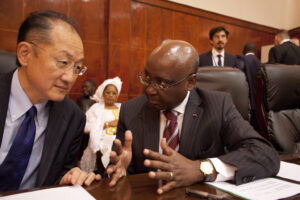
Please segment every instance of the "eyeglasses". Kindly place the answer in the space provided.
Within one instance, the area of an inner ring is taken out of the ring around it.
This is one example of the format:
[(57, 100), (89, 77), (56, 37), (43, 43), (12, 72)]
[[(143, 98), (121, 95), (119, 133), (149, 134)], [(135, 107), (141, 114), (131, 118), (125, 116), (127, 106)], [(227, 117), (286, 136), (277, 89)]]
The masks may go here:
[(175, 82), (176, 83), (168, 83), (161, 81), (151, 80), (149, 75), (148, 75), (143, 71), (139, 73), (138, 76), (139, 79), (142, 84), (147, 87), (150, 85), (155, 89), (160, 90), (166, 90), (171, 87), (173, 87), (180, 84), (181, 83), (195, 73), (191, 73), (186, 76), (180, 80)]
[[(81, 76), (86, 72), (87, 68), (87, 66), (76, 64), (75, 65), (74, 61), (69, 61), (69, 59), (59, 59), (53, 56), (51, 56), (56, 62), (56, 67), (63, 71), (67, 71), (71, 69), (73, 66), (73, 70), (74, 74)], [(32, 42), (28, 41), (27, 42), (40, 49), (46, 52), (48, 51)]]

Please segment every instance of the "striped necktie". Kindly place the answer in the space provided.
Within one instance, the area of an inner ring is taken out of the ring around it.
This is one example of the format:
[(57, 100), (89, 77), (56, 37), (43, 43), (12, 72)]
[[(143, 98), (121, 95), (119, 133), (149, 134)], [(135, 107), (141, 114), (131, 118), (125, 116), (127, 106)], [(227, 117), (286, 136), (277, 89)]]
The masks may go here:
[(176, 151), (178, 151), (179, 147), (179, 132), (177, 119), (178, 113), (175, 111), (173, 111), (167, 110), (163, 112), (167, 119), (166, 126), (163, 135), (164, 138), (166, 138), (167, 143), (170, 147)]

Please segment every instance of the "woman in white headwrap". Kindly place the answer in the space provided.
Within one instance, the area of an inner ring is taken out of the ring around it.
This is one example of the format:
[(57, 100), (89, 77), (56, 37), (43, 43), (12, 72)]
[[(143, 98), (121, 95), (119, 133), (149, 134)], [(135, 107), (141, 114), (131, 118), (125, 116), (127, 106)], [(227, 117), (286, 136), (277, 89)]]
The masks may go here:
[[(87, 172), (92, 172), (95, 170), (101, 170), (96, 168), (96, 153), (102, 155), (101, 159), (103, 167), (106, 168), (109, 162), (109, 155), (111, 151), (112, 144), (115, 137), (119, 115), (120, 103), (117, 103), (117, 99), (120, 93), (122, 83), (119, 77), (114, 78), (105, 80), (97, 89), (92, 99), (97, 102), (86, 112), (86, 125), (84, 131), (86, 134), (90, 134), (89, 142), (87, 147), (84, 151), (83, 155), (80, 162), (80, 167)], [(97, 162), (99, 163), (99, 155)]]

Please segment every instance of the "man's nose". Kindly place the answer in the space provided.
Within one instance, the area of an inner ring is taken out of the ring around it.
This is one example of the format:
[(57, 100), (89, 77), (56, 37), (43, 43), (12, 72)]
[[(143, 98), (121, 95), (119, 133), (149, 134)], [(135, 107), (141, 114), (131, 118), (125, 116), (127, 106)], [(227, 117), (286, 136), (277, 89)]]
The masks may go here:
[(74, 74), (74, 70), (69, 69), (71, 70), (66, 70), (64, 71), (62, 76), (62, 80), (67, 82), (69, 83), (73, 83), (77, 78), (78, 77)]
[(147, 86), (145, 86), (145, 92), (150, 95), (156, 94), (157, 93), (157, 89), (155, 88), (154, 87), (152, 82)]

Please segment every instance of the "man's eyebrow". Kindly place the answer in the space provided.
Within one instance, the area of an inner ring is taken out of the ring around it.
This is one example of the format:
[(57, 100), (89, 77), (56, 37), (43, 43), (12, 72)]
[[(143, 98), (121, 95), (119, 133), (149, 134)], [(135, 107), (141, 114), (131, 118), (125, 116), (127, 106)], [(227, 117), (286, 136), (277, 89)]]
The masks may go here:
[(68, 51), (64, 50), (58, 52), (64, 54), (69, 58), (72, 59), (73, 57)]
[[(163, 81), (161, 82), (169, 83), (174, 82), (172, 80), (168, 80), (161, 77), (155, 77), (154, 79), (158, 81)], [(148, 75), (152, 75), (150, 74), (149, 73), (145, 68), (144, 70), (145, 74)], [(153, 78), (152, 76), (151, 79)]]

